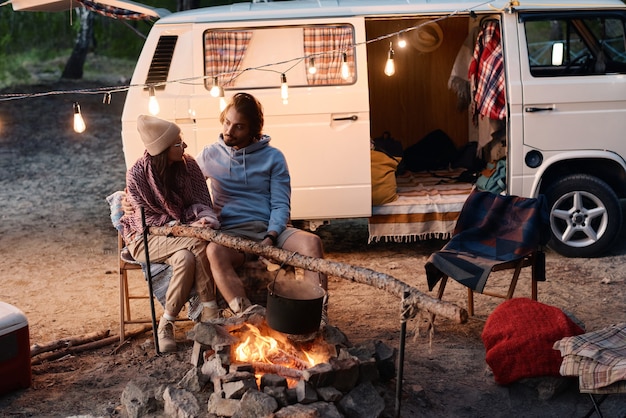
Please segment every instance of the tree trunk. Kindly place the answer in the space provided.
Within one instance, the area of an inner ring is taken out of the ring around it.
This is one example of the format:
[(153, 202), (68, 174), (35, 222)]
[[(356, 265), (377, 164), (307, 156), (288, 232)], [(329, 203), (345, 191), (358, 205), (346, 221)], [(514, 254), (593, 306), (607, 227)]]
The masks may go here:
[[(404, 302), (403, 315), (415, 316), (419, 310), (424, 310), (453, 320), (459, 323), (465, 323), (469, 317), (467, 311), (454, 304), (431, 297), (423, 293), (409, 285), (391, 276), (365, 268), (318, 258), (309, 257), (271, 246), (265, 246), (246, 239), (230, 236), (209, 228), (200, 228), (185, 226), (176, 226), (172, 227), (151, 227), (149, 230), (151, 234), (165, 236), (170, 235), (192, 237), (214, 242), (230, 248), (260, 256), (306, 270), (319, 272), (329, 275), (376, 287), (402, 299), (406, 291), (408, 295)], [(406, 308), (415, 308), (410, 310)]]
[(178, 11), (190, 10), (199, 8), (200, 4), (200, 0), (178, 0)]
[(83, 69), (89, 49), (91, 43), (93, 39), (93, 13), (83, 7), (81, 7), (76, 9), (80, 19), (80, 27), (74, 48), (70, 57), (66, 64), (61, 77), (68, 79), (82, 79), (83, 73)]

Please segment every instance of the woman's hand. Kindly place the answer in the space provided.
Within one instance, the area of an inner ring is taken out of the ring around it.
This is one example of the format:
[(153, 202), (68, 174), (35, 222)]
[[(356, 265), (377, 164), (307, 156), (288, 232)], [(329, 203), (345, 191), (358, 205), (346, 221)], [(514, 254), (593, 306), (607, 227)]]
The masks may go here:
[(121, 200), (121, 204), (123, 211), (126, 216), (130, 216), (134, 213), (134, 209), (127, 197), (127, 193), (126, 195), (125, 193)]
[(190, 226), (195, 227), (209, 227), (213, 229), (219, 229), (220, 225), (220, 224), (216, 217), (206, 216), (197, 220), (190, 224)]

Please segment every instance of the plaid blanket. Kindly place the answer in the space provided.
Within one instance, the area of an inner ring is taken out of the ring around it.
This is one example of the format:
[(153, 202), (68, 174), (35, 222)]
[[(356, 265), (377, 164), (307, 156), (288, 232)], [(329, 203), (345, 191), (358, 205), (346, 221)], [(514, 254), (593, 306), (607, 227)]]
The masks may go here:
[(459, 182), (458, 177), (463, 173), (464, 169), (454, 169), (450, 170), (437, 170), (429, 172), (410, 173), (397, 179), (397, 193), (398, 197), (395, 201), (381, 205), (373, 206), (372, 215), (368, 221), (369, 243), (382, 241), (391, 242), (412, 242), (424, 239), (449, 239), (452, 235), (457, 219), (465, 201), (471, 192), (473, 187), (472, 183)]
[(563, 358), (560, 369), (560, 374), (564, 376), (576, 376), (579, 380), (579, 390), (584, 393), (626, 393), (626, 323), (621, 323), (599, 330), (575, 336), (563, 338), (555, 343), (553, 349), (559, 350)]
[(491, 270), (495, 265), (521, 258), (531, 253), (540, 246), (546, 244), (549, 237), (549, 220), (547, 206), (543, 194), (536, 198), (527, 198), (500, 195), (474, 190), (467, 199), (455, 227), (452, 239), (439, 251), (431, 255), (425, 266), (429, 290), (433, 289), (437, 282), (445, 275), (478, 292), (482, 292)]

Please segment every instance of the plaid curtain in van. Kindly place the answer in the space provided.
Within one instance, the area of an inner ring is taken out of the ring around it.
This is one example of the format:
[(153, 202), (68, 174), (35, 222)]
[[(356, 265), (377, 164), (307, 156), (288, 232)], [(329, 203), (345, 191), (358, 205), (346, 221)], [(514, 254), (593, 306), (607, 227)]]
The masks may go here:
[[(303, 34), (304, 40), (304, 50), (305, 56), (314, 58), (315, 66), (317, 70), (314, 74), (307, 73), (307, 83), (310, 85), (323, 85), (344, 84), (350, 82), (341, 78), (341, 68), (343, 60), (343, 53), (347, 53), (347, 60), (351, 73), (351, 78), (353, 75), (354, 64), (353, 43), (353, 32), (351, 27), (347, 26), (341, 26), (337, 27), (329, 26), (320, 26), (318, 27), (306, 27)], [(309, 62), (305, 63), (308, 69)]]
[(205, 75), (209, 77), (204, 81), (209, 89), (213, 83), (213, 77), (218, 77), (218, 83), (224, 87), (231, 86), (239, 72), (246, 51), (249, 43), (252, 37), (252, 31), (207, 31), (204, 36), (205, 50)]

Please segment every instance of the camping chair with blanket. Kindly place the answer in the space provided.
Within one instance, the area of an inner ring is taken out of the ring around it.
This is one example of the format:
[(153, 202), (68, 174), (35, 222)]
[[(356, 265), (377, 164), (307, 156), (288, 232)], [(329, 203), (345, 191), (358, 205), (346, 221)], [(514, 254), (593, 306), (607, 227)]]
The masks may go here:
[[(512, 299), (521, 270), (526, 267), (532, 267), (531, 296), (532, 300), (537, 300), (537, 281), (545, 281), (545, 258), (542, 249), (549, 237), (549, 223), (547, 207), (543, 194), (536, 198), (527, 198), (501, 195), (474, 190), (465, 202), (458, 219), (451, 240), (441, 249), (430, 256), (425, 266), (429, 291), (440, 281), (437, 298), (442, 299), (448, 277), (467, 287), (468, 293), (468, 315), (474, 315), (474, 292), (504, 299)], [(513, 274), (506, 294), (485, 290), (486, 281), (492, 272), (513, 269)]]
[[(147, 281), (148, 275), (147, 264), (139, 262), (133, 259), (128, 250), (122, 236), (122, 227), (119, 221), (123, 214), (121, 201), (124, 195), (124, 191), (117, 191), (106, 198), (110, 206), (112, 224), (118, 231), (119, 277), (120, 309), (120, 342), (124, 341), (126, 333), (126, 326), (133, 324), (147, 324), (152, 323), (152, 318), (144, 314), (137, 318), (132, 316), (131, 305), (132, 300), (149, 300), (148, 286), (141, 286), (143, 290), (139, 292), (133, 292), (129, 285), (129, 271), (140, 270), (143, 278)], [(172, 269), (170, 265), (163, 263), (150, 263), (150, 274), (152, 285), (152, 293), (162, 307), (164, 307), (167, 290), (172, 274)], [(196, 292), (192, 289), (187, 305), (187, 319), (196, 320), (202, 312), (202, 305)], [(180, 321), (186, 318), (179, 318)]]

